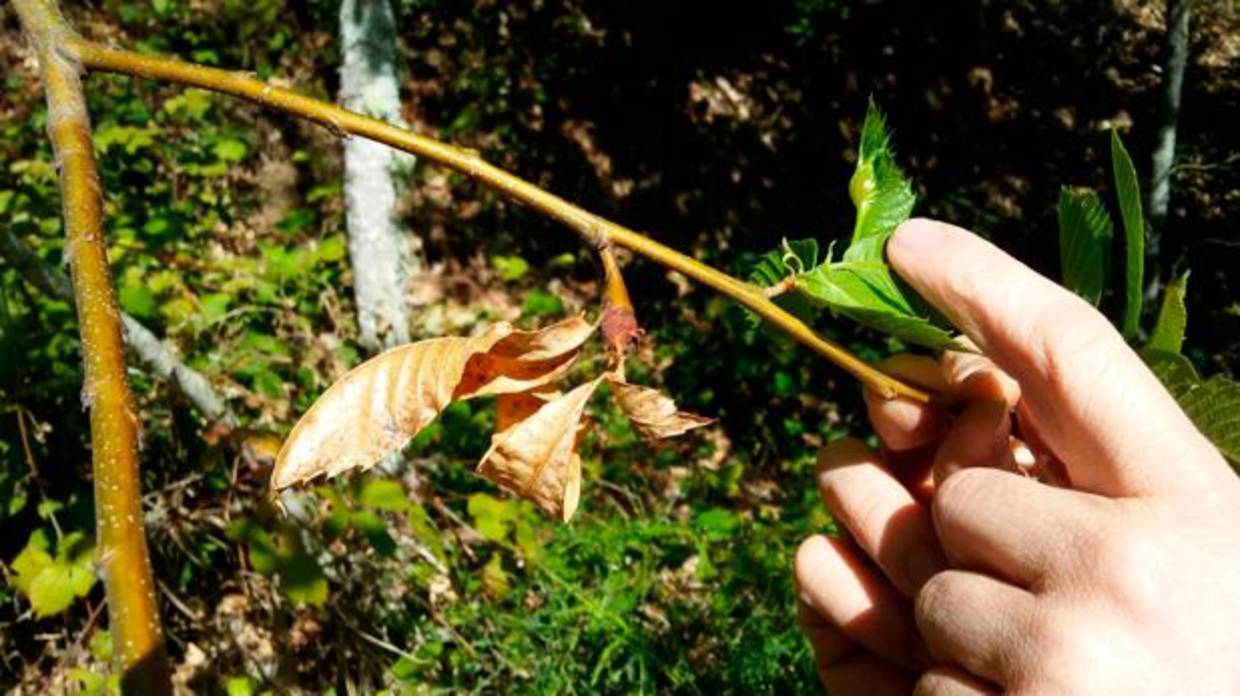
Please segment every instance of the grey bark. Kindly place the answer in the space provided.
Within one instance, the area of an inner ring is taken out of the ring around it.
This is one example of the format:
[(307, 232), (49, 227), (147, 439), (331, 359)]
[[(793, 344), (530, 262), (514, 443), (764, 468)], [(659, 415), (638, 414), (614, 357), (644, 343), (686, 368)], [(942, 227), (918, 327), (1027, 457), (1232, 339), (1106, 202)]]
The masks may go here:
[[(209, 422), (235, 428), (238, 422), (224, 400), (218, 395), (204, 376), (186, 365), (153, 333), (132, 316), (122, 313), (125, 342), (146, 368), (159, 377), (172, 382)], [(72, 303), (74, 299), (70, 278), (45, 262), (20, 239), (7, 230), (0, 230), (0, 254), (33, 286), (48, 296)]]
[(1168, 0), (1166, 12), (1166, 58), (1163, 68), (1163, 101), (1156, 148), (1153, 155), (1152, 176), (1148, 207), (1153, 229), (1149, 239), (1150, 253), (1156, 256), (1162, 231), (1167, 218), (1171, 191), (1172, 170), (1175, 158), (1178, 121), (1180, 112), (1184, 76), (1189, 50), (1189, 23), (1192, 0)]
[[(415, 236), (401, 234), (394, 216), (397, 189), (394, 175), (399, 167), (410, 165), (412, 159), (385, 146), (360, 138), (347, 138), (344, 143), (346, 218), (355, 297), (357, 301), (361, 344), (374, 350), (409, 341), (409, 316), (406, 298), (407, 279), (415, 267), (420, 250)], [(340, 93), (343, 106), (403, 126), (396, 75), (396, 37), (394, 16), (388, 0), (342, 0), (340, 12), (340, 36), (343, 58)]]

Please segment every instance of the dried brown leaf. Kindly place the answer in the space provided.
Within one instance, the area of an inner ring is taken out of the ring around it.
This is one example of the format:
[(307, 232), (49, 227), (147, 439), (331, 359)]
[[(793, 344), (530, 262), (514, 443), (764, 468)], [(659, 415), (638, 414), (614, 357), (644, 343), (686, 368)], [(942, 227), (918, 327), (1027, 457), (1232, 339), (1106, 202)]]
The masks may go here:
[(627, 415), (636, 430), (648, 441), (659, 440), (683, 434), (689, 430), (713, 423), (714, 419), (678, 410), (673, 400), (654, 389), (612, 378), (608, 378), (615, 401)]
[(328, 389), (293, 428), (276, 458), (271, 484), (277, 490), (323, 475), (332, 476), (354, 468), (369, 468), (390, 453), (399, 449), (433, 420), (452, 400), (537, 388), (561, 376), (570, 367), (594, 327), (580, 317), (573, 317), (537, 331), (516, 331), (504, 321), (491, 326), (478, 336), (436, 338), (394, 348), (356, 367)]
[(536, 331), (514, 331), (485, 352), (475, 355), (471, 358), (455, 395), (458, 399), (480, 396), (528, 391), (557, 379), (568, 371), (578, 354), (581, 346), (597, 328), (579, 315), (561, 321)]
[[(530, 500), (551, 514), (567, 522), (575, 511), (579, 498), (581, 479), (581, 460), (575, 451), (579, 426), (587, 403), (603, 378), (599, 377), (577, 387), (565, 394), (546, 403), (524, 419), (493, 436), (490, 448), (479, 464), (479, 472), (507, 489)], [(526, 401), (525, 406), (531, 406), (533, 401)]]

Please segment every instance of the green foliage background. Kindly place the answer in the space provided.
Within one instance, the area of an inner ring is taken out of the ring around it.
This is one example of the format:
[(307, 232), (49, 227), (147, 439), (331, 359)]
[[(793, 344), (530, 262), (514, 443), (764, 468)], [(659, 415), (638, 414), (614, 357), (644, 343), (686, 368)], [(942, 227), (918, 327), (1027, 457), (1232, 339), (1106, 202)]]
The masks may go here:
[[(586, 451), (583, 509), (567, 528), (502, 494), (468, 470), (489, 442), (490, 404), (456, 404), (408, 451), (408, 468), (320, 486), (304, 514), (284, 518), (266, 501), (267, 450), (326, 386), (359, 360), (343, 229), (339, 146), (332, 134), (222, 97), (99, 74), (87, 81), (103, 178), (111, 256), (121, 303), (209, 377), (246, 424), (247, 448), (212, 441), (202, 421), (170, 386), (132, 369), (144, 420), (144, 499), (162, 610), (181, 686), (223, 693), (376, 691), (786, 693), (816, 689), (813, 666), (796, 628), (789, 565), (800, 537), (832, 528), (811, 478), (816, 447), (845, 433), (868, 436), (856, 386), (837, 371), (756, 326), (731, 305), (641, 262), (629, 267), (629, 282), (649, 336), (633, 370), (676, 395), (683, 407), (720, 418), (719, 428), (652, 450), (602, 400)], [(480, 150), (489, 160), (743, 277), (781, 239), (847, 240), (853, 215), (848, 190), (866, 98), (875, 94), (895, 132), (899, 163), (917, 185), (918, 210), (976, 229), (1056, 278), (1056, 203), (1061, 183), (1109, 189), (1109, 126), (1119, 126), (1142, 174), (1154, 139), (1161, 23), (1144, 3), (991, 3), (970, 9), (922, 3), (803, 0), (743, 8), (720, 3), (402, 0), (398, 5), (406, 116), (417, 128)], [(109, 689), (101, 590), (84, 558), (92, 527), (86, 419), (80, 404), (81, 369), (72, 307), (44, 297), (0, 261), (0, 595), (0, 684), (93, 693)], [(420, 336), (461, 331), (498, 316), (532, 324), (593, 303), (599, 270), (569, 234), (459, 177), (420, 163), (410, 175), (400, 214), (425, 239), (436, 273), (414, 328)], [(1239, 25), (1225, 4), (1200, 3), (1187, 86), (1171, 221), (1146, 274), (1166, 281), (1191, 266), (1184, 371), (1234, 376), (1240, 364), (1236, 168), (1239, 64), (1225, 40)], [(336, 3), (271, 0), (66, 3), (73, 23), (91, 37), (273, 77), (328, 99), (337, 91)], [(11, 10), (0, 5), (0, 224), (62, 269), (64, 248), (42, 96)], [(822, 330), (873, 359), (902, 347), (827, 316)], [(1098, 301), (1114, 311), (1125, 299), (1113, 290)], [(51, 588), (32, 609), (31, 587)]]

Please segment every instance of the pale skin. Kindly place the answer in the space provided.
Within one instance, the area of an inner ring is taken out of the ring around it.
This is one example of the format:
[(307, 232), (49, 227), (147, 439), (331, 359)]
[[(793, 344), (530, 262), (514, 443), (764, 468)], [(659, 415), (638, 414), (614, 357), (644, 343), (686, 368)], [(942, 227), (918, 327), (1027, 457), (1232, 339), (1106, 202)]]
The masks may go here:
[[(915, 220), (903, 224), (887, 247), (891, 264), (906, 281), (966, 333), (983, 355), (948, 354), (943, 360), (898, 355), (886, 367), (902, 378), (950, 392), (964, 407), (953, 417), (937, 407), (865, 394), (868, 412), (883, 447), (876, 452), (855, 439), (829, 444), (819, 455), (818, 482), (824, 499), (846, 536), (806, 538), (795, 556), (799, 611), (823, 684), (833, 696), (868, 694), (1240, 693), (1240, 660), (1235, 659), (1240, 612), (1240, 481), (1104, 317), (1089, 305), (973, 234), (940, 222)], [(1038, 455), (1035, 465), (1013, 455), (1013, 436)]]

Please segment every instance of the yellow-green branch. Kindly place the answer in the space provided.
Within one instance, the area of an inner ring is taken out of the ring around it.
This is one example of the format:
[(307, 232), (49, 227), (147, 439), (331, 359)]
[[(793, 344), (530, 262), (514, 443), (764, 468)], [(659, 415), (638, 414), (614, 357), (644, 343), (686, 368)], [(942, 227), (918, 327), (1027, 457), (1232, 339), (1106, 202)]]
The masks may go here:
[(83, 400), (89, 406), (97, 527), (97, 560), (104, 582), (115, 654), (124, 693), (157, 694), (170, 693), (169, 674), (142, 522), (138, 457), (139, 420), (127, 381), (121, 324), (106, 254), (101, 196), (88, 117), (79, 79), (79, 67), (64, 49), (74, 38), (53, 2), (46, 0), (15, 0), (14, 4), (37, 53), (48, 106), (48, 128), (60, 169), (63, 214), (85, 373)]
[(484, 161), (476, 151), (457, 147), (242, 74), (114, 48), (76, 37), (67, 44), (79, 61), (89, 68), (189, 85), (236, 96), (322, 124), (335, 132), (368, 138), (441, 164), (481, 182), (572, 228), (594, 246), (611, 241), (687, 276), (739, 302), (781, 330), (850, 373), (874, 391), (889, 398), (902, 396), (926, 403), (931, 397), (928, 393), (877, 370), (838, 345), (818, 335), (810, 327), (771, 301), (759, 287), (728, 275), (630, 229), (596, 215)]

